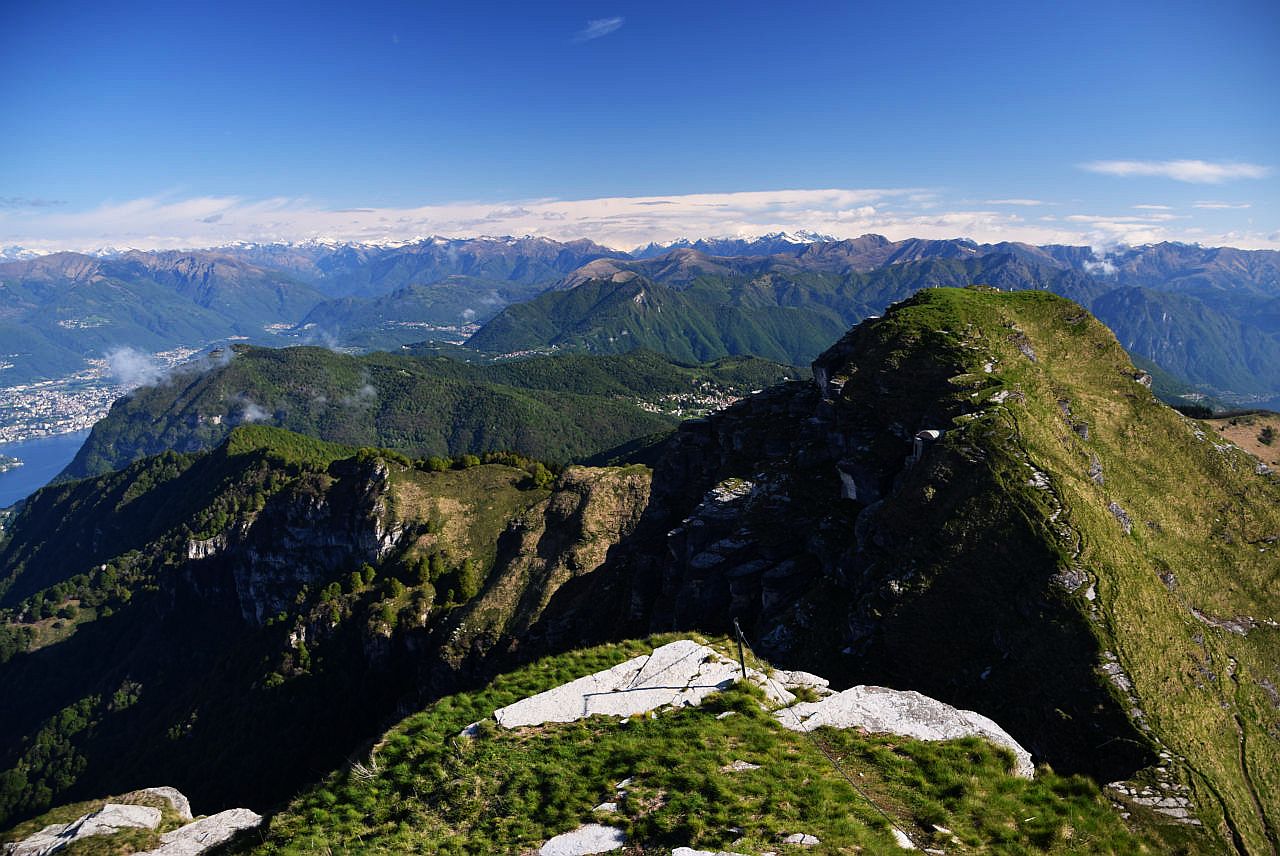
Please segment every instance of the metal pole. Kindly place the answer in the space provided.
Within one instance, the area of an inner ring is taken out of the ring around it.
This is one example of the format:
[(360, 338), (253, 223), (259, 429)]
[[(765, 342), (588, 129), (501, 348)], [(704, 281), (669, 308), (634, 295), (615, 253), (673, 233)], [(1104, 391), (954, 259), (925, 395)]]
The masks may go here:
[(742, 674), (742, 679), (745, 683), (747, 679), (747, 671), (745, 663), (745, 659), (743, 643), (743, 635), (736, 616), (733, 620), (736, 636), (739, 657)]

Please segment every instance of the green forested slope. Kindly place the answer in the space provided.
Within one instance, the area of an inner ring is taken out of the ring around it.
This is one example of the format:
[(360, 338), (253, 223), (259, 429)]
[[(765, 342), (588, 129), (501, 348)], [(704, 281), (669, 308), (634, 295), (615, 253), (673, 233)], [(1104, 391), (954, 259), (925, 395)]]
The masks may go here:
[(603, 275), (623, 265), (605, 260), (585, 269), (570, 289), (549, 291), (527, 302), (508, 307), (467, 341), (470, 347), (498, 353), (553, 346), (577, 348), (596, 353), (620, 353), (641, 346), (684, 360), (706, 360), (729, 354), (750, 354), (789, 364), (806, 364), (849, 326), (924, 287), (962, 286), (978, 282), (1009, 289), (1050, 289), (1087, 301), (1103, 288), (1076, 272), (1027, 263), (1008, 254), (972, 259), (928, 259), (897, 264), (872, 271), (830, 269), (789, 258), (737, 260), (690, 257), (680, 266), (667, 259), (632, 264), (607, 277)]
[(141, 389), (115, 404), (89, 437), (64, 476), (81, 477), (116, 469), (144, 456), (168, 450), (193, 451), (216, 445), (236, 423), (261, 422), (339, 443), (391, 447), (419, 457), (510, 450), (558, 463), (585, 457), (673, 427), (685, 410), (700, 411), (799, 372), (758, 359), (740, 358), (699, 366), (682, 366), (648, 352), (606, 358), (566, 355), (475, 366), (448, 358), (374, 354), (356, 358), (317, 348), (268, 349), (237, 347), (233, 357), (207, 371), (180, 372), (159, 386)]
[(571, 468), (555, 479), (542, 463), (508, 454), (413, 462), (393, 452), (347, 449), (270, 427), (240, 426), (213, 452), (157, 455), (117, 473), (41, 490), (8, 521), (0, 549), (0, 828), (59, 803), (167, 781), (210, 810), (246, 804), (266, 807), (288, 798), (299, 786), (340, 762), (361, 741), (380, 730), (397, 708), (488, 676), (511, 652), (496, 641), (535, 621), (558, 584), (595, 567), (643, 508), (649, 475), (644, 468)]

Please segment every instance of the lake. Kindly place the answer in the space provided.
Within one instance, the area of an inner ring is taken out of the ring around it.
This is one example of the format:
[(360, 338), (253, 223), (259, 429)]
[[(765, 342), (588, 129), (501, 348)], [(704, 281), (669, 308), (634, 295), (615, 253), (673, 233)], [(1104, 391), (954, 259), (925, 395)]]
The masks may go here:
[(0, 454), (20, 459), (24, 465), (0, 474), (0, 508), (5, 508), (26, 497), (55, 477), (74, 457), (89, 433), (87, 429), (83, 431), (13, 443), (0, 444)]

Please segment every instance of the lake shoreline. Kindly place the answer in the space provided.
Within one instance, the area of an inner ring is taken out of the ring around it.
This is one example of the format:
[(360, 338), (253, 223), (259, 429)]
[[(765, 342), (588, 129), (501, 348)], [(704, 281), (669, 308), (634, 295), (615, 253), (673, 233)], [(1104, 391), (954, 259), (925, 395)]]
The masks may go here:
[[(90, 428), (78, 431), (0, 444), (0, 508), (6, 508), (26, 498), (56, 477), (72, 460), (90, 433)], [(19, 460), (21, 464), (4, 469), (2, 461), (7, 458)]]

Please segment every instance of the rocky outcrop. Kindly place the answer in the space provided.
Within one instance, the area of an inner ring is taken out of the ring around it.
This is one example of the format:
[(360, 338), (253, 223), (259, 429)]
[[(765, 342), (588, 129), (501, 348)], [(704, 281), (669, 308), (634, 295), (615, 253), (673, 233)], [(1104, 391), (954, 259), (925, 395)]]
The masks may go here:
[(821, 843), (820, 839), (816, 836), (806, 833), (792, 833), (787, 835), (783, 839), (783, 843), (789, 845), (805, 847), (811, 847), (816, 846)]
[(155, 829), (160, 823), (162, 814), (159, 809), (149, 806), (107, 803), (99, 809), (82, 816), (66, 824), (55, 824), (47, 826), (33, 835), (15, 844), (8, 845), (5, 856), (50, 856), (74, 843), (93, 836), (106, 836), (129, 829)]
[[(687, 639), (672, 642), (610, 668), (580, 678), (493, 711), (493, 718), (500, 727), (511, 729), (572, 722), (594, 716), (634, 717), (666, 709), (699, 705), (710, 695), (731, 686), (744, 676), (762, 689), (767, 703), (778, 707), (772, 715), (783, 728), (804, 733), (819, 728), (856, 728), (875, 733), (888, 733), (919, 740), (948, 740), (978, 736), (1012, 752), (1015, 760), (1013, 773), (1029, 779), (1034, 773), (1030, 754), (995, 722), (971, 711), (959, 710), (915, 692), (901, 692), (878, 687), (859, 686), (832, 695), (825, 679), (809, 673), (776, 671), (768, 673), (745, 667), (705, 645)], [(539, 851), (540, 856), (582, 856), (621, 849), (627, 842), (621, 829), (592, 823), (551, 838)], [(782, 844), (811, 848), (822, 842), (814, 835), (797, 831), (783, 836)], [(799, 703), (785, 685), (826, 695), (817, 702)], [(748, 774), (762, 766), (737, 759), (720, 772)], [(903, 849), (917, 849), (901, 828), (890, 826), (896, 842)], [(618, 800), (625, 800), (630, 778), (614, 785)], [(600, 803), (594, 811), (608, 813), (618, 811), (618, 801)], [(473, 737), (480, 732), (480, 721), (465, 728), (461, 736)], [(677, 848), (674, 853), (715, 855), (690, 848)]]
[(1163, 765), (1156, 769), (1155, 784), (1144, 783), (1114, 782), (1107, 785), (1108, 790), (1126, 810), (1123, 816), (1128, 817), (1127, 809), (1133, 806), (1140, 806), (1182, 824), (1193, 826), (1204, 825), (1195, 815), (1195, 807), (1190, 798), (1188, 787), (1168, 778), (1168, 769)]
[[(597, 715), (628, 717), (667, 707), (696, 706), (711, 694), (731, 686), (741, 675), (740, 666), (707, 646), (688, 640), (681, 640), (657, 648), (650, 654), (637, 657), (606, 670), (581, 678), (499, 709), (492, 715), (499, 725), (508, 729), (551, 722), (569, 722)], [(758, 670), (747, 669), (748, 678), (761, 687), (769, 699), (778, 704), (790, 704), (795, 697)]]
[(621, 829), (597, 824), (586, 824), (572, 831), (553, 837), (538, 851), (539, 856), (583, 856), (620, 850), (626, 843), (626, 835)]
[(859, 685), (812, 703), (800, 703), (776, 712), (775, 717), (781, 725), (792, 730), (807, 731), (822, 727), (845, 728), (860, 728), (873, 733), (890, 733), (927, 741), (950, 740), (970, 736), (979, 736), (1010, 751), (1015, 757), (1014, 774), (1028, 779), (1035, 775), (1030, 753), (993, 720), (972, 711), (960, 710), (915, 692), (902, 692), (879, 687)]
[[(167, 801), (179, 819), (192, 822), (160, 834), (158, 847), (137, 852), (137, 856), (198, 856), (224, 843), (244, 831), (259, 827), (263, 821), (262, 815), (242, 808), (228, 810), (193, 821), (188, 800), (180, 791), (170, 787), (155, 787), (134, 792), (122, 797)], [(107, 802), (100, 808), (66, 824), (52, 824), (20, 842), (4, 845), (3, 856), (52, 856), (75, 843), (91, 837), (104, 838), (129, 829), (158, 829), (164, 813), (153, 805)]]
[(190, 540), (186, 549), (188, 561), (183, 578), (205, 597), (230, 599), (245, 620), (258, 625), (293, 605), (300, 590), (367, 562), (377, 564), (394, 546), (401, 530), (389, 521), (386, 505), (389, 473), (385, 461), (359, 462), (353, 459), (333, 466), (332, 477), (313, 476), (270, 498), (261, 510), (238, 519), (224, 531), (206, 539)]
[(193, 817), (189, 800), (183, 793), (174, 788), (166, 786), (152, 787), (143, 789), (140, 793), (154, 795), (167, 801), (180, 819), (188, 821), (193, 820)]
[[(583, 677), (496, 710), (492, 718), (505, 729), (575, 721), (593, 716), (632, 717), (662, 709), (700, 705), (709, 695), (729, 687), (743, 676), (742, 666), (709, 647), (690, 640), (678, 640), (610, 668)], [(789, 730), (807, 732), (821, 727), (856, 728), (875, 733), (890, 733), (919, 740), (936, 741), (978, 736), (1010, 751), (1015, 757), (1014, 774), (1028, 778), (1035, 775), (1030, 753), (994, 721), (977, 713), (957, 709), (916, 692), (902, 692), (879, 687), (857, 686), (814, 702), (798, 702), (789, 688), (804, 687), (826, 692), (826, 680), (805, 672), (769, 674), (747, 667), (746, 678), (763, 690), (766, 700), (779, 707), (773, 714), (778, 723)], [(726, 770), (745, 773), (760, 766), (737, 760)], [(480, 723), (474, 723), (462, 733), (474, 734)]]
[(258, 828), (263, 822), (263, 817), (247, 809), (240, 808), (227, 810), (201, 819), (160, 836), (160, 846), (137, 856), (198, 856), (228, 841), (243, 832)]

